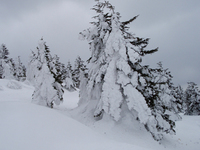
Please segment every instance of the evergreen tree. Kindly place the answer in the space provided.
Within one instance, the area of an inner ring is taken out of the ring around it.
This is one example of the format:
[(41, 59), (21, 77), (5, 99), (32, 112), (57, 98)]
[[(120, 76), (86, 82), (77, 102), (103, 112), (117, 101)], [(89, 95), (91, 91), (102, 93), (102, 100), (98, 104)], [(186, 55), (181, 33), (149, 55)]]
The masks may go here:
[(60, 83), (61, 85), (63, 83), (66, 77), (66, 69), (64, 64), (60, 62), (59, 57), (56, 55), (54, 56), (52, 61), (55, 67), (53, 71), (54, 72), (56, 81)]
[(13, 79), (15, 79), (15, 74), (16, 76), (15, 69), (15, 64), (13, 60), (13, 59), (8, 57), (9, 53), (9, 52), (6, 46), (4, 45), (6, 44), (2, 44), (0, 50), (0, 78)]
[[(135, 20), (137, 16), (125, 22), (120, 22), (120, 14), (114, 10), (114, 7), (108, 2), (101, 2), (97, 1), (97, 4), (92, 8), (97, 12), (97, 16), (93, 17), (98, 20), (92, 23), (93, 27), (86, 30), (81, 33), (82, 37), (86, 39), (90, 42), (91, 57), (88, 61), (90, 66), (88, 74), (88, 79), (85, 93), (81, 93), (81, 104), (83, 104), (85, 99), (86, 105), (93, 105), (96, 100), (96, 104), (95, 108), (91, 108), (94, 113), (94, 117), (100, 119), (102, 118), (104, 114), (108, 114), (113, 117), (114, 120), (118, 121), (121, 117), (121, 113), (129, 112), (133, 117), (138, 119), (151, 133), (156, 140), (161, 140), (163, 136), (162, 132), (170, 133), (174, 133), (174, 122), (169, 118), (174, 113), (169, 109), (165, 109), (159, 110), (159, 107), (169, 107), (170, 99), (164, 100), (165, 87), (161, 87), (160, 77), (162, 77), (163, 72), (161, 72), (154, 70), (155, 73), (159, 75), (158, 77), (148, 73), (148, 67), (141, 65), (142, 57), (147, 54), (151, 54), (157, 51), (159, 49), (145, 50), (145, 49), (148, 44), (149, 39), (145, 39), (134, 36), (129, 30), (128, 24)], [(158, 92), (156, 96), (153, 94), (147, 92), (145, 93), (143, 89), (147, 83), (145, 77), (144, 79), (146, 73), (150, 80), (154, 80), (151, 83), (158, 88)], [(152, 94), (152, 100), (146, 98)], [(160, 81), (160, 84), (153, 84)], [(168, 78), (164, 82), (168, 83)], [(164, 74), (169, 75), (165, 71)]]
[(9, 52), (5, 44), (2, 44), (0, 50), (0, 59), (4, 59), (4, 60), (8, 59)]
[(23, 65), (21, 61), (20, 56), (18, 56), (15, 64), (15, 76), (16, 80), (20, 81), (24, 81), (26, 78), (26, 69), (24, 65)]
[(34, 91), (32, 99), (33, 99), (33, 102), (41, 105), (45, 105), (52, 108), (54, 103), (58, 106), (63, 99), (63, 90), (60, 83), (57, 81), (56, 80), (56, 75), (54, 72), (55, 65), (54, 65), (52, 61), (53, 59), (51, 56), (49, 49), (45, 42), (44, 42), (42, 38), (39, 43), (39, 47), (37, 47), (37, 55), (34, 53), (32, 53), (32, 59), (29, 64), (29, 65), (31, 68), (35, 67), (35, 69), (33, 70), (37, 71), (32, 73), (34, 74), (33, 76), (35, 80), (34, 87), (35, 85), (35, 91)]
[(9, 79), (16, 79), (15, 76), (16, 75), (15, 70), (15, 64), (12, 58), (5, 61), (2, 61), (2, 67), (3, 65), (2, 69), (3, 67), (3, 73), (2, 78)]
[(13, 76), (16, 80), (17, 78), (17, 69), (16, 64), (14, 60), (15, 59), (10, 58), (9, 60), (10, 72), (11, 76)]
[(85, 71), (87, 69), (86, 66), (85, 64), (84, 66), (84, 61), (79, 57), (81, 56), (78, 56), (75, 61), (74, 65), (74, 69), (72, 74), (73, 76), (73, 78), (75, 85), (76, 88), (79, 88), (80, 84), (80, 77), (81, 71)]
[(87, 88), (88, 78), (88, 73), (86, 71), (88, 70), (84, 70), (82, 71), (81, 69), (80, 74), (80, 84), (79, 89), (80, 87), (79, 95), (80, 99), (78, 103), (78, 106), (82, 106), (81, 105), (86, 103), (90, 100), (88, 99), (84, 99), (88, 97), (87, 89), (86, 86)]
[(0, 79), (4, 78), (3, 77), (3, 63), (1, 59), (0, 60)]
[(173, 97), (173, 102), (176, 104), (172, 107), (174, 108), (176, 112), (181, 113), (183, 113), (185, 108), (184, 97), (184, 92), (181, 86), (180, 85), (178, 86), (175, 87), (175, 86), (172, 87), (171, 94)]
[[(174, 128), (175, 126), (175, 122), (176, 120), (180, 120), (181, 118), (178, 113), (179, 113), (179, 109), (178, 111), (179, 106), (180, 106), (178, 102), (181, 101), (176, 96), (173, 90), (174, 86), (172, 82), (172, 76), (169, 70), (168, 69), (164, 69), (161, 62), (159, 63), (158, 64), (158, 68), (154, 69), (148, 67), (150, 66), (140, 66), (140, 71), (139, 71), (142, 77), (142, 81), (139, 76), (139, 84), (137, 88), (142, 94), (145, 98), (146, 102), (151, 109), (153, 114), (158, 122), (157, 127), (158, 130), (160, 131), (164, 130), (165, 133), (175, 132)], [(168, 129), (166, 130), (165, 124), (166, 125), (167, 124), (168, 125)], [(149, 129), (148, 124), (146, 127), (148, 131)]]
[(23, 77), (24, 79), (25, 77), (26, 71), (25, 66), (23, 66), (21, 62), (20, 58), (19, 56), (16, 62), (11, 58), (8, 57), (9, 53), (9, 52), (6, 46), (4, 45), (6, 44), (2, 44), (0, 50), (0, 78), (14, 79), (19, 80)]
[(200, 92), (198, 88), (197, 84), (194, 83), (194, 82), (190, 82), (189, 81), (188, 86), (185, 92), (185, 96), (186, 110), (185, 115), (200, 115)]
[[(39, 62), (38, 52), (31, 51), (31, 53), (29, 57), (29, 60), (27, 68), (27, 77), (26, 79), (34, 85), (36, 84), (36, 77), (39, 72), (39, 70), (38, 66), (40, 66), (40, 60)], [(38, 51), (40, 50), (38, 49), (37, 49)]]
[(2, 48), (1, 46), (0, 53), (0, 79), (4, 78), (3, 77), (3, 70), (2, 57)]
[(75, 87), (75, 85), (72, 74), (73, 72), (72, 66), (70, 62), (71, 61), (69, 61), (66, 68), (66, 72), (65, 77), (64, 86), (67, 90), (72, 91), (76, 90)]
[(9, 52), (5, 44), (2, 44), (0, 48), (0, 79), (5, 77), (4, 76), (3, 73), (4, 75), (4, 67), (8, 66), (5, 64), (8, 63), (8, 58)]

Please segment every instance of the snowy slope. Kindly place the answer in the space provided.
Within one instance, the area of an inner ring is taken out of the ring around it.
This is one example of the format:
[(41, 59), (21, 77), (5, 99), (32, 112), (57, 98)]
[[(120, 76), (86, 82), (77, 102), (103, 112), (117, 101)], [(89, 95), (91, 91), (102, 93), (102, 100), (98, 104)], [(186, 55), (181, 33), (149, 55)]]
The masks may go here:
[[(37, 105), (31, 103), (31, 96), (33, 92), (33, 87), (24, 83), (20, 83), (16, 81), (0, 80), (0, 150), (62, 150), (66, 149), (71, 150), (126, 150), (160, 150), (164, 149), (167, 150), (171, 149), (182, 150), (200, 150), (200, 117), (183, 116), (183, 121), (179, 121), (176, 128), (177, 134), (176, 136), (167, 136), (160, 144), (152, 139), (150, 134), (141, 129), (138, 123), (134, 124), (135, 129), (132, 129), (127, 126), (129, 121), (124, 119), (123, 127), (117, 123), (110, 121), (106, 116), (103, 120), (95, 122), (89, 119), (83, 120), (81, 116), (76, 116), (75, 111), (68, 111), (77, 106), (78, 92), (65, 92), (64, 98), (65, 102), (60, 106), (53, 109)], [(69, 117), (70, 116), (80, 121), (79, 122)]]
[(1, 79), (0, 83), (1, 87), (0, 96), (1, 97), (0, 102), (0, 150), (56, 150), (54, 149), (61, 150), (67, 149), (72, 150), (96, 150), (111, 149), (120, 150), (125, 148), (126, 150), (133, 149), (144, 150), (141, 148), (133, 145), (120, 143), (107, 139), (99, 134), (95, 133), (94, 131), (78, 122), (55, 111), (56, 110), (51, 109), (41, 106), (35, 105), (30, 103), (31, 98), (32, 88), (24, 85), (25, 84), (20, 85), (22, 89), (11, 89), (7, 88), (7, 81), (2, 81)]

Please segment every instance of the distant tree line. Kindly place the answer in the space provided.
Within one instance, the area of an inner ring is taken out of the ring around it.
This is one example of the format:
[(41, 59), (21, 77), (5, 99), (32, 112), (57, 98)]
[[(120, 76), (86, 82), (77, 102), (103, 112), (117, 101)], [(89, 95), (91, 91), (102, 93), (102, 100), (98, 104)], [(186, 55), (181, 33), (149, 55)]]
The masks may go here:
[(6, 78), (9, 79), (15, 79), (19, 81), (24, 81), (26, 78), (26, 68), (22, 63), (19, 55), (15, 60), (11, 58), (9, 58), (9, 51), (6, 46), (5, 44), (2, 44), (0, 48), (0, 79)]

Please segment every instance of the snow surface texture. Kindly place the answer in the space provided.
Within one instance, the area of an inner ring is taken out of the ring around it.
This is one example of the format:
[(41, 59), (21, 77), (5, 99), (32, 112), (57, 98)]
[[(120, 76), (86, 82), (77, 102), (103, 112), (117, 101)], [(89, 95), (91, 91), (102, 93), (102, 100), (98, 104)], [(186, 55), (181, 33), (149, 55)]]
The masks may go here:
[[(77, 91), (73, 92), (69, 92), (65, 91), (64, 100), (65, 102), (53, 109), (31, 103), (31, 98), (34, 88), (31, 86), (21, 82), (5, 80), (0, 80), (0, 150), (67, 150), (65, 149), (73, 150), (112, 150), (110, 149), (119, 150), (174, 150), (199, 150), (200, 144), (200, 116), (183, 116), (183, 121), (177, 122), (177, 128), (176, 126), (177, 135), (173, 136), (168, 135), (162, 140), (160, 144), (152, 139), (151, 135), (136, 121), (134, 123), (135, 128), (130, 128), (130, 124), (134, 119), (132, 120), (127, 117), (117, 123), (111, 120), (108, 116), (99, 121), (90, 120), (88, 117), (84, 118), (81, 116), (76, 116), (76, 109), (72, 111), (71, 109), (77, 106), (78, 100), (79, 99)], [(13, 83), (22, 88), (8, 88), (8, 84)], [(78, 122), (70, 117), (71, 116), (81, 122)]]

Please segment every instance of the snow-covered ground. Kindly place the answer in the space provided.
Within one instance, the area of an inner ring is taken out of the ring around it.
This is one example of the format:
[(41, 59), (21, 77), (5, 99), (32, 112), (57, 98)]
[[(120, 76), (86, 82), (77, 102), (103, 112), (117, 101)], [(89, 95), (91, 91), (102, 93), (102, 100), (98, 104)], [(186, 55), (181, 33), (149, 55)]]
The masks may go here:
[(64, 103), (61, 105), (52, 109), (42, 106), (36, 105), (31, 103), (31, 98), (34, 88), (26, 83), (21, 83), (16, 81), (0, 80), (0, 150), (67, 150), (65, 149), (72, 150), (127, 150), (169, 150), (173, 149), (180, 150), (200, 150), (200, 116), (183, 116), (183, 120), (176, 123), (176, 130), (177, 134), (173, 136), (167, 135), (161, 143), (154, 141), (150, 134), (143, 129), (136, 121), (134, 125), (133, 123), (134, 128), (130, 127), (129, 120), (124, 120), (118, 123), (112, 121), (107, 117), (100, 121), (96, 121), (86, 118), (82, 115), (77, 116), (77, 110), (69, 110), (77, 107), (78, 96), (78, 92), (65, 92), (64, 97)]

